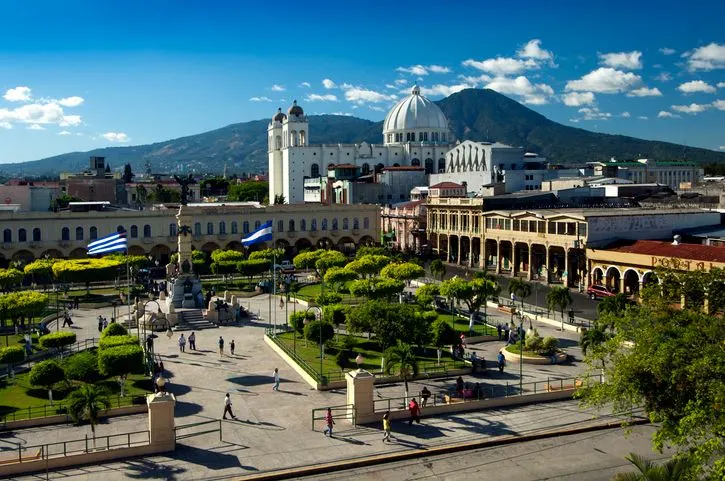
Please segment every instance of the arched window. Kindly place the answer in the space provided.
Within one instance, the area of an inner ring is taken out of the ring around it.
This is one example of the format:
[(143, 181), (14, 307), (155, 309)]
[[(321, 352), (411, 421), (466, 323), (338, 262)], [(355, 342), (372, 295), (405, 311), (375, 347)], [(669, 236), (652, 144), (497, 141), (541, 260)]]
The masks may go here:
[[(11, 243), (12, 241), (12, 232), (11, 230), (6, 228), (3, 232), (3, 242), (6, 243)], [(66, 229), (68, 228), (63, 228)], [(63, 239), (66, 240), (68, 239)]]
[(326, 231), (328, 227), (328, 222), (327, 218), (323, 218), (321, 222), (321, 229), (322, 231)]
[(33, 229), (32, 234), (32, 238), (34, 242), (40, 242), (41, 240), (41, 232), (40, 228), (37, 228), (37, 227)]
[(117, 231), (118, 233), (123, 232), (127, 231), (126, 230), (124, 226), (122, 225), (118, 225), (117, 227)]
[(277, 231), (280, 232), (284, 232), (284, 221), (282, 220), (278, 220), (277, 223)]
[(367, 163), (363, 163), (361, 171), (362, 175), (366, 175), (370, 173), (370, 165)]
[(131, 228), (131, 233), (130, 231), (131, 238), (137, 238), (138, 236), (138, 228), (136, 225), (132, 225)]
[(254, 226), (255, 231), (259, 229), (261, 225), (261, 222), (259, 221), (255, 221)]
[(244, 234), (248, 234), (250, 232), (249, 223), (248, 221), (244, 221), (243, 224), (243, 232)]
[(295, 221), (293, 220), (289, 220), (288, 225), (288, 231), (290, 232), (294, 232), (295, 230)]
[(152, 237), (151, 227), (149, 224), (145, 224), (143, 228), (143, 234), (144, 238), (148, 238)]
[(444, 173), (445, 171), (445, 159), (443, 158), (439, 158), (438, 163), (438, 173)]
[(90, 240), (94, 240), (98, 239), (98, 230), (96, 226), (91, 226), (89, 236)]
[(232, 221), (231, 226), (231, 234), (238, 234), (238, 225), (237, 221)]
[(358, 218), (354, 218), (353, 221), (353, 229), (355, 230), (359, 229), (359, 220)]
[(197, 222), (194, 225), (194, 235), (199, 236), (201, 235), (201, 223)]
[(416, 158), (415, 158), (411, 160), (411, 166), (419, 167), (420, 165), (420, 160)]
[(61, 240), (65, 241), (69, 241), (70, 239), (70, 229), (67, 227), (63, 227), (62, 229), (61, 236)]
[(333, 231), (337, 231), (338, 229), (338, 220), (337, 218), (333, 218), (332, 223), (332, 229)]
[(170, 223), (169, 226), (169, 235), (170, 237), (174, 237), (177, 236), (177, 224), (175, 223)]
[(346, 217), (344, 218), (342, 223), (343, 225), (342, 229), (344, 230), (348, 230), (349, 229), (349, 225), (348, 218)]
[(312, 219), (311, 222), (310, 231), (316, 231), (317, 229), (317, 223), (316, 219)]
[(424, 166), (425, 170), (425, 174), (431, 174), (435, 173), (434, 168), (434, 163), (433, 159), (429, 158), (428, 157), (425, 161)]
[(80, 227), (80, 226), (76, 228), (75, 236), (75, 240), (78, 241), (82, 241), (84, 238), (84, 232), (83, 227)]
[(226, 223), (223, 221), (222, 220), (219, 224), (219, 234), (226, 234)]
[(369, 229), (369, 219), (368, 217), (364, 217), (363, 222), (363, 229)]
[(299, 145), (301, 146), (305, 146), (307, 142), (306, 136), (306, 132), (303, 130), (299, 132)]
[(306, 221), (305, 219), (301, 219), (300, 222), (300, 231), (306, 231)]
[(22, 228), (18, 230), (18, 241), (21, 242), (26, 242), (27, 240), (27, 233), (26, 229)]
[(319, 166), (317, 163), (313, 163), (310, 168), (310, 176), (313, 178), (319, 177), (320, 175), (319, 170)]
[(276, 150), (280, 150), (282, 147), (282, 140), (281, 136), (277, 135), (275, 138), (275, 146)]
[(208, 222), (207, 225), (207, 235), (213, 235), (214, 231), (214, 225), (212, 222)]

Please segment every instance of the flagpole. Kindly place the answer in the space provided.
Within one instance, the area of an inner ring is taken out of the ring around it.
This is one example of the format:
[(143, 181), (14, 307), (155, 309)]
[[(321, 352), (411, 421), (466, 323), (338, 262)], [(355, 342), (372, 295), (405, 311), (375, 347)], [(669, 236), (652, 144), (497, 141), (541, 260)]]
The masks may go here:
[[(130, 260), (130, 251), (127, 243), (126, 255), (127, 257), (127, 279), (128, 315), (128, 323), (130, 324), (132, 318), (131, 303), (131, 283)], [(140, 331), (139, 322), (137, 322), (137, 336), (142, 346), (143, 346), (143, 342), (140, 337)]]
[[(274, 217), (272, 220), (272, 241), (273, 261), (272, 265), (273, 281), (273, 291), (272, 296), (276, 303), (276, 254), (274, 230), (275, 222)], [(277, 326), (276, 319), (276, 315), (277, 311), (275, 307), (274, 312), (274, 336), (276, 336)], [(272, 302), (270, 302), (271, 307)]]

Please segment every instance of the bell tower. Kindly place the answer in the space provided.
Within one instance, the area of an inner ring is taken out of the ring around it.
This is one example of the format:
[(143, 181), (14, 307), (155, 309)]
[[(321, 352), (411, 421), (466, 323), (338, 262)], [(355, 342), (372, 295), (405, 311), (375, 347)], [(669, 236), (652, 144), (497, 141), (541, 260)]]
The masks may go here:
[(268, 196), (270, 203), (274, 202), (275, 195), (283, 195), (283, 155), (282, 151), (283, 145), (283, 123), (287, 121), (287, 116), (283, 113), (280, 107), (277, 112), (273, 117), (268, 127), (268, 150), (269, 192)]

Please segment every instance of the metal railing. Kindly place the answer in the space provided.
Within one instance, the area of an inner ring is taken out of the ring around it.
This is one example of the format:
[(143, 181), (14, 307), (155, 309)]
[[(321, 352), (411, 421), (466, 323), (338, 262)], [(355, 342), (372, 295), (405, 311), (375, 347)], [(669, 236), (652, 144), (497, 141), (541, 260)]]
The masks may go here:
[[(545, 381), (537, 381), (520, 384), (516, 383), (507, 383), (503, 385), (480, 386), (478, 383), (474, 384), (468, 383), (461, 392), (453, 388), (432, 393), (425, 403), (421, 402), (421, 407), (466, 403), (489, 399), (532, 395), (547, 392), (553, 392), (579, 388), (591, 381), (602, 382), (601, 374), (594, 375), (549, 379)], [(413, 397), (423, 400), (421, 393), (404, 397), (374, 399), (374, 412), (381, 412), (407, 409), (407, 401)]]
[(326, 414), (328, 407), (331, 411), (333, 416), (333, 420), (343, 419), (350, 420), (354, 426), (355, 422), (355, 410), (354, 405), (351, 404), (347, 405), (332, 406), (321, 408), (313, 408), (311, 411), (311, 427), (312, 431), (318, 431), (315, 427), (315, 422), (321, 420), (324, 422), (326, 418)]
[[(53, 404), (48, 404), (40, 406), (33, 406), (16, 410), (5, 414), (0, 415), (0, 424), (11, 422), (61, 415), (65, 415), (70, 421), (69, 407), (67, 403), (60, 401)], [(118, 396), (109, 397), (110, 408), (117, 408), (145, 404), (146, 402), (145, 396), (126, 396), (122, 397)]]
[(51, 457), (56, 457), (100, 451), (146, 445), (150, 443), (150, 432), (147, 430), (134, 432), (92, 437), (90, 438), (86, 435), (84, 439), (26, 446), (18, 444), (11, 450), (0, 450), (0, 456), (8, 460), (17, 459), (18, 463), (40, 460), (45, 460)]
[(290, 357), (309, 375), (318, 383), (325, 386), (330, 379), (317, 371), (291, 349), (287, 346), (285, 342), (278, 338), (274, 328), (266, 328), (265, 331), (266, 336), (270, 339)]
[[(14, 369), (22, 368), (28, 364), (44, 360), (61, 357), (74, 354), (95, 347), (100, 340), (95, 338), (83, 340), (71, 345), (60, 348), (54, 348), (38, 351), (29, 356), (22, 362), (14, 365)], [(6, 369), (7, 365), (0, 363), (0, 370)]]
[[(188, 424), (174, 427), (176, 441), (183, 439), (196, 436), (219, 432), (219, 440), (222, 441), (222, 420), (218, 419), (211, 420)], [(207, 429), (200, 431), (191, 432), (184, 434), (180, 434), (180, 431), (188, 430), (202, 426), (206, 428), (211, 425), (215, 425), (214, 429)]]

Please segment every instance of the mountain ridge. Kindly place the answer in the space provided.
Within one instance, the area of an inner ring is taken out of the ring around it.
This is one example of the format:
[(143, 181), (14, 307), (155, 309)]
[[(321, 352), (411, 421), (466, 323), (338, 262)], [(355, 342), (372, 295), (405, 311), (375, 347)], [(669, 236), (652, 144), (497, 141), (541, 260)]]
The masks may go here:
[[(725, 162), (725, 153), (660, 141), (645, 140), (623, 135), (598, 133), (557, 123), (512, 99), (489, 89), (466, 89), (436, 102), (448, 119), (455, 137), (460, 140), (495, 141), (525, 148), (558, 163), (580, 163), (614, 157), (622, 160), (638, 158), (654, 158), (658, 160), (680, 160), (684, 157), (701, 163), (714, 162)], [(0, 172), (11, 175), (56, 175), (60, 172), (78, 172), (88, 167), (88, 157), (94, 155), (105, 156), (112, 167), (118, 169), (128, 161), (136, 172), (143, 171), (145, 162), (150, 161), (154, 172), (178, 171), (181, 164), (186, 171), (207, 172), (221, 172), (226, 164), (234, 172), (265, 172), (267, 168), (267, 119), (260, 119), (226, 126), (209, 131), (150, 144), (99, 148), (84, 152), (72, 152), (26, 162), (0, 165)], [(374, 122), (353, 116), (326, 115), (309, 115), (310, 143), (381, 143), (383, 121)]]

